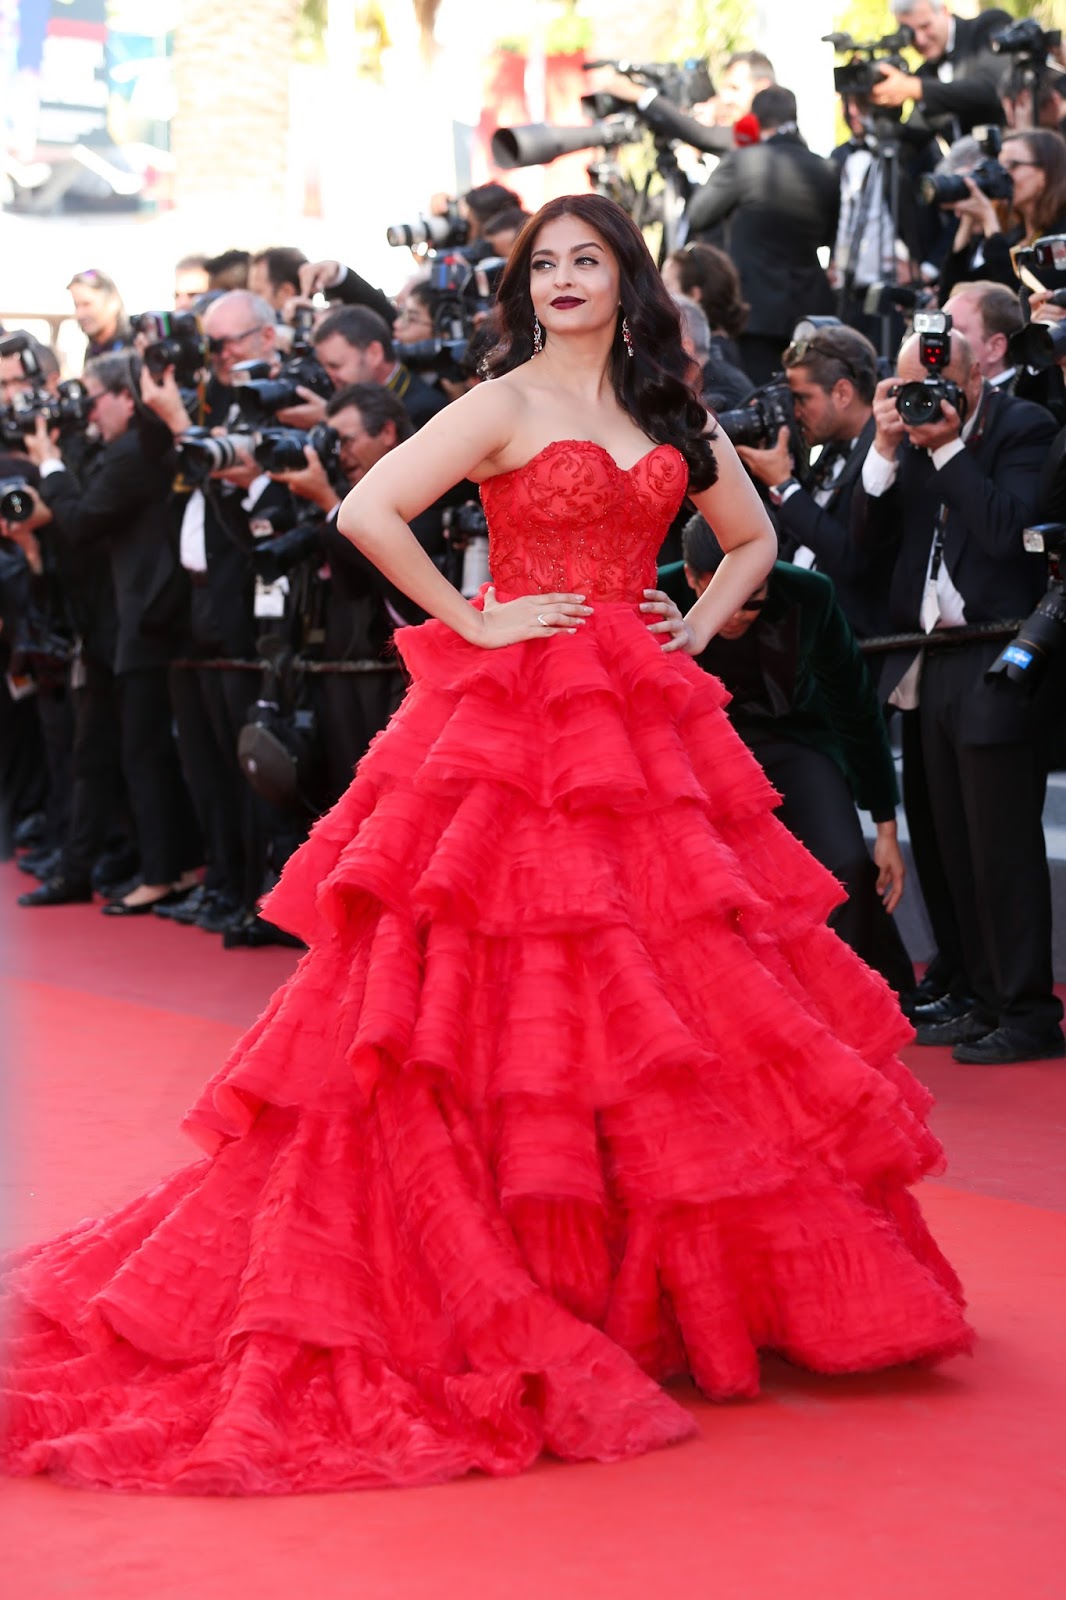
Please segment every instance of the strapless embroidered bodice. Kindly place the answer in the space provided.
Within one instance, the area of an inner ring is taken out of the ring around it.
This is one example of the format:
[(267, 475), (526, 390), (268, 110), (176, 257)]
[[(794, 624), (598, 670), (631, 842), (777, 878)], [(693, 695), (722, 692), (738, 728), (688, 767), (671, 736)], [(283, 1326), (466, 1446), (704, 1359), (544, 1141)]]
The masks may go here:
[(685, 494), (688, 474), (684, 459), (673, 446), (657, 444), (629, 469), (621, 469), (603, 446), (587, 440), (561, 440), (548, 445), (522, 467), (486, 480), (480, 490), (490, 534), (490, 571), (500, 601), (529, 593), (576, 592), (598, 601), (640, 602), (643, 589), (656, 586), (656, 555)]

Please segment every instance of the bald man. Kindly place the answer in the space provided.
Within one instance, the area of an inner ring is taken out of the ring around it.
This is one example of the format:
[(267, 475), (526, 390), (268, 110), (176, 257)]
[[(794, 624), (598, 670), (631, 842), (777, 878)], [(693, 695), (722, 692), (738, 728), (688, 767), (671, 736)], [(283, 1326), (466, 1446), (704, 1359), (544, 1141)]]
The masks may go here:
[[(1051, 711), (1046, 694), (1030, 698), (1001, 678), (987, 683), (985, 673), (1003, 645), (1001, 638), (889, 657), (881, 693), (905, 711), (915, 712), (913, 757), (922, 764), (935, 839), (960, 943), (949, 993), (916, 1016), (919, 1043), (951, 1046), (957, 1061), (991, 1065), (1061, 1056), (1066, 1052), (1052, 979), (1050, 889), (1041, 818), (1046, 778), (1041, 736)], [(1025, 551), (1022, 530), (1035, 519), (1041, 466), (1055, 433), (1054, 422), (1042, 408), (993, 389), (982, 376), (964, 337), (952, 332), (950, 361), (943, 375), (959, 386), (958, 405), (944, 401), (931, 423), (907, 427), (898, 410), (899, 384), (926, 380), (916, 336), (905, 342), (898, 357), (898, 377), (880, 382), (874, 396), (875, 434), (855, 500), (856, 538), (895, 557), (889, 600), (892, 625), (901, 631), (938, 631), (1026, 617), (1047, 588), (1046, 559)]]

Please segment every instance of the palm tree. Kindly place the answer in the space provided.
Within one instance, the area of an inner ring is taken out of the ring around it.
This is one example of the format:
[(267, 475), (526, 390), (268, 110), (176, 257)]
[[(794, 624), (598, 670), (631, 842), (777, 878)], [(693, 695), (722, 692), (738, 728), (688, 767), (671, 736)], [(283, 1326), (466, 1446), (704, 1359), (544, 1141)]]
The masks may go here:
[(254, 6), (227, 6), (215, 0), (182, 0), (174, 53), (177, 110), (173, 123), (173, 151), (176, 161), (175, 198), (190, 240), (206, 250), (249, 238), (260, 241), (280, 230), (284, 209), (288, 123), (288, 86), (300, 0), (258, 0)]

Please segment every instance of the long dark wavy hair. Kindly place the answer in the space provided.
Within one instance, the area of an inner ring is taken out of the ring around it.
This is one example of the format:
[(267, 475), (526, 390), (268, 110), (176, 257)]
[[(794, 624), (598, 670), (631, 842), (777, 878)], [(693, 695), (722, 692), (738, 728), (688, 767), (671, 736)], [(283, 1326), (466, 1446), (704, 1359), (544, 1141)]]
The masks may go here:
[[(619, 268), (620, 307), (610, 358), (610, 376), (618, 402), (646, 436), (659, 443), (674, 445), (686, 460), (691, 488), (700, 491), (716, 480), (717, 465), (705, 431), (709, 415), (688, 382), (689, 360), (682, 346), (678, 311), (666, 290), (640, 230), (620, 206), (605, 197), (591, 194), (561, 196), (549, 202), (531, 218), (517, 237), (498, 289), (493, 326), (495, 341), (479, 366), (485, 377), (501, 376), (532, 358), (534, 313), (530, 291), (531, 257), (543, 226), (563, 216), (575, 216), (595, 230), (611, 249)], [(634, 351), (630, 357), (622, 334), (623, 318), (627, 319)]]

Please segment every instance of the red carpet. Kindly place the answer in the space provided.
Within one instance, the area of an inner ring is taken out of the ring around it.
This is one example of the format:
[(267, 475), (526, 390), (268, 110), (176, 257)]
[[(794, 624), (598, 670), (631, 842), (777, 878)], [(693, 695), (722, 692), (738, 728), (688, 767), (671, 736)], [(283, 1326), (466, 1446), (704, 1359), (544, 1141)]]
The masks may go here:
[[(951, 1159), (948, 1183), (925, 1186), (922, 1203), (967, 1284), (980, 1340), (975, 1357), (933, 1373), (909, 1371), (876, 1378), (825, 1381), (773, 1362), (760, 1402), (717, 1408), (691, 1396), (699, 1440), (619, 1467), (544, 1465), (518, 1481), (467, 1480), (435, 1489), (260, 1502), (133, 1498), (60, 1489), (42, 1481), (0, 1483), (0, 1591), (7, 1600), (91, 1597), (95, 1600), (305, 1600), (423, 1600), (474, 1595), (490, 1600), (643, 1600), (650, 1595), (762, 1600), (1062, 1600), (1065, 1383), (1062, 1358), (1066, 1269), (1066, 1067), (1060, 1064), (987, 1070), (957, 1067), (944, 1052), (912, 1051), (912, 1063), (939, 1095), (935, 1124)], [(0, 866), (0, 1022), (5, 1110), (0, 1222), (10, 1243), (35, 1237), (118, 1202), (191, 1154), (176, 1129), (179, 1116), (243, 1024), (248, 1023), (296, 959), (290, 951), (221, 952), (219, 940), (152, 920), (111, 923), (87, 907), (25, 913), (12, 904), (25, 879)]]

